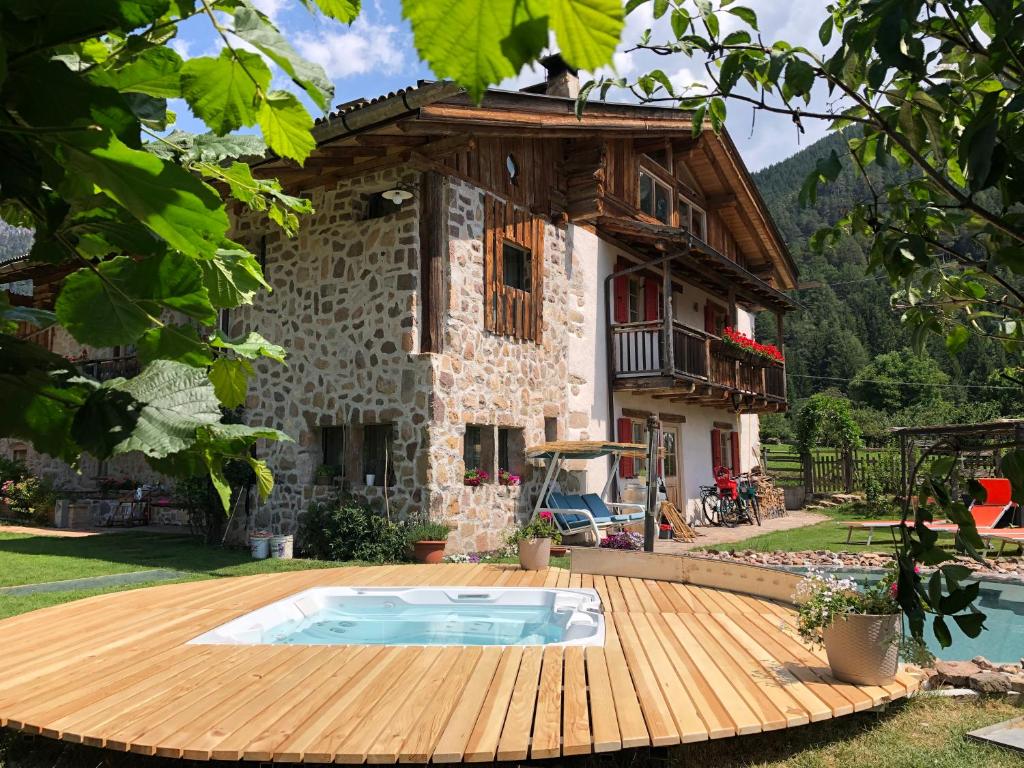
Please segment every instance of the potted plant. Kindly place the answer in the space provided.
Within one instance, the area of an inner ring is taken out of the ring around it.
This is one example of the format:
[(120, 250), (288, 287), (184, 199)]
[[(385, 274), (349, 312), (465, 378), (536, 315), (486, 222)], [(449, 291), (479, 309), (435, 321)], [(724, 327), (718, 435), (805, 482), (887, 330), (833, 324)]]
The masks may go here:
[(489, 473), (484, 470), (478, 469), (466, 469), (464, 475), (464, 484), (472, 487), (476, 487), (487, 481), (490, 477)]
[(860, 685), (883, 685), (891, 682), (897, 672), (901, 623), (901, 610), (898, 603), (894, 569), (890, 569), (884, 578), (861, 588), (853, 579), (812, 572), (800, 582), (794, 596), (798, 609), (798, 633), (808, 642), (824, 646), (832, 673), (839, 680)]
[(315, 484), (320, 485), (329, 485), (332, 483), (333, 479), (338, 473), (338, 468), (331, 465), (324, 464), (317, 467), (315, 478)]
[(549, 566), (552, 543), (557, 544), (561, 543), (561, 536), (550, 511), (542, 510), (529, 522), (515, 532), (514, 536), (518, 544), (518, 555), (521, 568), (525, 570), (542, 570)]
[(498, 474), (499, 484), (507, 486), (516, 486), (520, 485), (521, 481), (520, 475), (512, 473), (510, 470), (500, 469)]
[(434, 564), (442, 562), (450, 528), (447, 524), (425, 520), (410, 525), (407, 531), (407, 538), (413, 549), (413, 558), (417, 563), (426, 564)]

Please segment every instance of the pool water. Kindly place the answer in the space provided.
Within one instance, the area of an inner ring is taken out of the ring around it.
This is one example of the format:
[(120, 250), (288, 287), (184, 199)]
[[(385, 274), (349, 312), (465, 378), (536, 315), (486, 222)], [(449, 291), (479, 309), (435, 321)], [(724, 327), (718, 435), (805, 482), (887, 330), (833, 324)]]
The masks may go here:
[(357, 644), (362, 645), (495, 645), (602, 644), (604, 628), (599, 595), (593, 590), (518, 588), (475, 589), (460, 587), (388, 589), (323, 587), (307, 590), (252, 612), (194, 639), (191, 643), (321, 645)]
[[(968, 660), (980, 655), (995, 663), (1018, 663), (1024, 655), (1024, 583), (979, 579), (981, 586), (975, 606), (986, 615), (985, 628), (977, 638), (969, 638), (951, 621), (947, 621), (951, 631), (953, 642), (949, 648), (943, 649), (935, 639), (931, 626), (932, 617), (927, 617), (925, 635), (928, 647), (937, 657), (947, 660)], [(862, 584), (877, 580), (882, 576), (879, 572), (862, 569), (828, 569), (830, 573), (851, 578)], [(808, 569), (792, 569), (803, 571)]]

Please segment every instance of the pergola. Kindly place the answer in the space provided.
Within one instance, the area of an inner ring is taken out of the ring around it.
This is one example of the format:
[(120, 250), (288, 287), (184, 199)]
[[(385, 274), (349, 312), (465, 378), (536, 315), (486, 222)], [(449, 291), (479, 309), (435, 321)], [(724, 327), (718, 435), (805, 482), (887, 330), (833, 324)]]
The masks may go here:
[(916, 451), (920, 449), (932, 455), (952, 455), (962, 459), (970, 456), (970, 461), (964, 461), (965, 467), (973, 471), (998, 473), (1000, 455), (1004, 449), (1013, 448), (1024, 450), (1024, 419), (1006, 419), (988, 422), (968, 424), (954, 424), (896, 428), (891, 431), (898, 438), (901, 468), (901, 482), (904, 495), (910, 495), (917, 460)]

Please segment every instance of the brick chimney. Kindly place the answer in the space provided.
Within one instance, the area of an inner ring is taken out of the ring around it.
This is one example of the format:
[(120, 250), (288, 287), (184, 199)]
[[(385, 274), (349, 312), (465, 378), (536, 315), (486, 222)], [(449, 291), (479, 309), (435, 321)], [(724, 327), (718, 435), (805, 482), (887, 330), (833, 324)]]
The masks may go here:
[(541, 65), (546, 69), (547, 75), (543, 93), (548, 95), (574, 99), (578, 96), (579, 88), (578, 70), (569, 66), (559, 53), (555, 53), (540, 60)]

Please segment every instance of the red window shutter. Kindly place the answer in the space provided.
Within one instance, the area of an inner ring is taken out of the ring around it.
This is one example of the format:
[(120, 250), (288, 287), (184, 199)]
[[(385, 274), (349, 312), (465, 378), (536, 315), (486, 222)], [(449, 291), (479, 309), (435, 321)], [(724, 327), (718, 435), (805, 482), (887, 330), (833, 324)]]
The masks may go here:
[[(629, 321), (628, 303), (629, 283), (629, 276), (623, 275), (613, 279), (613, 302), (614, 322), (619, 323), (625, 323)], [(615, 264), (615, 270), (618, 271), (628, 268), (629, 264), (621, 259)]]
[(713, 472), (722, 465), (721, 436), (721, 430), (717, 429), (713, 429), (711, 432), (711, 449)]
[(730, 434), (730, 441), (732, 464), (732, 470), (733, 474), (738, 474), (740, 471), (740, 446), (739, 433), (733, 430)]
[(711, 303), (709, 302), (705, 304), (704, 311), (704, 318), (705, 332), (715, 334), (715, 316), (714, 309)]
[(661, 283), (660, 279), (646, 278), (644, 282), (644, 319), (648, 321), (659, 320), (661, 315), (660, 306)]
[[(619, 442), (632, 443), (632, 420), (628, 418), (622, 417), (617, 420), (617, 434)], [(619, 473), (622, 478), (630, 478), (634, 476), (634, 461), (632, 457), (628, 456), (624, 456), (620, 458), (619, 469)]]

